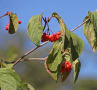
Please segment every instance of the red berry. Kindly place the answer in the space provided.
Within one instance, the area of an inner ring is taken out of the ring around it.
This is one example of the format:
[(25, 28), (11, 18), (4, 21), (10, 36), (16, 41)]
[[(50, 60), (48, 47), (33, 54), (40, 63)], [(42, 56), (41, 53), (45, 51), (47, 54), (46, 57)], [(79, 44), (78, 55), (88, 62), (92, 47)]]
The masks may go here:
[(56, 36), (58, 35), (54, 34), (53, 35), (53, 41), (56, 41), (57, 40)]
[(72, 64), (70, 62), (66, 61), (67, 62), (63, 62), (61, 68), (60, 72), (70, 72), (72, 69)]
[(54, 40), (53, 35), (49, 35), (49, 41), (53, 42)]
[(41, 38), (41, 42), (44, 42), (49, 40), (49, 35), (45, 33), (44, 32)]
[(58, 40), (60, 37), (61, 36), (57, 34), (56, 36), (56, 40)]
[(9, 26), (5, 26), (5, 30), (8, 30), (9, 28)]
[(7, 25), (9, 28), (9, 23)]
[(18, 23), (19, 24), (23, 23), (19, 20)]
[(61, 32), (58, 32), (55, 34), (60, 35), (61, 35)]

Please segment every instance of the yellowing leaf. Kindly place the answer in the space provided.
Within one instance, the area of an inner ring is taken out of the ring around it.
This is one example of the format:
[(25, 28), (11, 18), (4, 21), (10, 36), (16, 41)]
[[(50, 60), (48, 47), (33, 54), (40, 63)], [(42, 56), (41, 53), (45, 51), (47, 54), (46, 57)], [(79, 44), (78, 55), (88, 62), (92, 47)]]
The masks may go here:
[(17, 31), (18, 27), (18, 19), (17, 15), (11, 12), (9, 14), (9, 29), (8, 30), (9, 34), (13, 34)]
[(84, 35), (85, 35), (93, 50), (93, 52), (96, 52), (97, 48), (97, 11), (93, 12), (89, 12), (88, 15), (88, 16), (85, 17), (84, 21), (89, 18), (91, 19), (83, 25), (83, 29)]

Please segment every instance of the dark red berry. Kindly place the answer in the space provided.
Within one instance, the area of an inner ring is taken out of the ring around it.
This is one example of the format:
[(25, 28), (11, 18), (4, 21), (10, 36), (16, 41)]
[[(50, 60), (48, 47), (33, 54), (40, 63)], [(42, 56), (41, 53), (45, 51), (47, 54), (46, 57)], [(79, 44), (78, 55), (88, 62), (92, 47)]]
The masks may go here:
[(49, 41), (53, 42), (54, 40), (53, 35), (49, 35)]
[(66, 61), (67, 62), (63, 62), (61, 68), (60, 72), (70, 72), (72, 69), (72, 64), (70, 62)]
[(8, 30), (9, 28), (9, 26), (5, 26), (5, 30)]
[(19, 24), (23, 23), (19, 20), (18, 23)]
[(41, 38), (41, 42), (44, 42), (49, 40), (49, 35), (45, 33), (44, 32)]

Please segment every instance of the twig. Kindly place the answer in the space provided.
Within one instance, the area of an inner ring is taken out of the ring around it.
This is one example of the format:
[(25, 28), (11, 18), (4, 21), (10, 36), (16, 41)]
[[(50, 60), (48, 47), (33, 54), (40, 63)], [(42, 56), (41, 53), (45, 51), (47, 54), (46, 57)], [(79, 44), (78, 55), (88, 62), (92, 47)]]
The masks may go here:
[(84, 22), (73, 29), (71, 30), (72, 32), (79, 28), (80, 27), (88, 21), (91, 19), (89, 18), (84, 21)]
[(19, 62), (25, 57), (40, 47), (48, 43), (50, 41), (46, 41), (48, 42), (45, 42), (41, 44), (39, 45), (41, 46), (37, 46), (26, 53), (21, 57), (17, 60), (15, 60), (17, 61), (13, 63), (13, 67), (14, 66)]
[(47, 60), (47, 57), (43, 57), (45, 58), (28, 58), (20, 61), (35, 61), (33, 60), (38, 61), (43, 61)]
[(44, 17), (46, 18), (42, 17), (45, 23), (43, 29), (44, 32), (44, 28), (45, 29), (47, 24), (46, 17)]
[(3, 15), (1, 16), (0, 17), (1, 18), (5, 16), (7, 15)]
[(52, 16), (46, 20), (46, 16), (45, 18), (42, 17), (45, 23), (43, 28), (43, 32), (44, 30), (46, 27), (46, 25), (48, 25), (48, 23), (52, 18)]
[(8, 15), (10, 12), (6, 12), (4, 15), (0, 16), (0, 18), (1, 18)]

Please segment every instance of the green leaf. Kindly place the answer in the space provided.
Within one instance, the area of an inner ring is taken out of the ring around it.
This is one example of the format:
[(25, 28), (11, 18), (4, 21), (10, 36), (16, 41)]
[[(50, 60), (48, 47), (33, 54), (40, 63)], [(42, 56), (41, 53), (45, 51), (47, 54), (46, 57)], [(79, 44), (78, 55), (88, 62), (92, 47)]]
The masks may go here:
[(73, 62), (74, 74), (74, 83), (75, 83), (78, 77), (80, 70), (81, 64), (79, 60), (77, 59)]
[[(60, 71), (60, 65), (62, 61), (62, 56), (61, 51), (54, 49), (57, 47), (53, 48), (53, 49), (49, 55), (47, 61), (46, 62), (46, 66), (47, 68), (46, 69), (47, 71), (54, 80), (58, 80), (58, 78)], [(56, 46), (57, 46), (57, 45), (56, 44)]]
[(84, 35), (85, 35), (93, 50), (93, 52), (96, 52), (97, 48), (97, 11), (93, 12), (89, 12), (88, 15), (88, 16), (85, 17), (84, 21), (85, 21), (89, 18), (91, 19), (83, 25), (83, 29)]
[(23, 88), (26, 88), (28, 90), (35, 90), (33, 86), (32, 85), (28, 83), (24, 83), (23, 86)]
[(67, 50), (65, 49), (70, 48), (70, 32), (67, 28), (65, 31), (65, 35), (64, 46), (64, 50)]
[(21, 87), (21, 80), (17, 73), (13, 70), (11, 69), (5, 68), (1, 68), (0, 71), (0, 84), (1, 90), (17, 90), (18, 87)]
[(9, 14), (9, 29), (8, 30), (9, 34), (13, 34), (17, 31), (18, 27), (18, 19), (17, 15), (11, 12)]
[(72, 32), (70, 32), (71, 37), (70, 38), (71, 49), (72, 59), (75, 60), (78, 58), (79, 58), (79, 57), (84, 49), (84, 44), (82, 39)]
[(56, 71), (54, 72), (55, 71), (51, 71), (48, 69), (46, 61), (45, 61), (44, 65), (46, 69), (46, 70), (51, 77), (55, 80), (57, 81), (59, 76), (60, 70), (60, 65), (58, 66)]
[[(46, 63), (47, 63), (47, 66), (50, 71), (57, 71), (57, 69), (59, 65), (62, 62), (62, 54), (61, 54), (61, 51), (56, 52), (56, 53), (54, 52), (54, 48), (52, 51), (49, 55)], [(55, 54), (54, 54), (55, 53)]]
[(42, 19), (42, 15), (35, 15), (37, 16), (32, 16), (28, 23), (28, 35), (29, 37), (36, 46), (39, 46), (40, 44), (41, 37), (43, 32)]
[(13, 68), (13, 65), (15, 64), (8, 64), (4, 63), (7, 61), (1, 63), (1, 65), (2, 68), (9, 68), (9, 69)]

